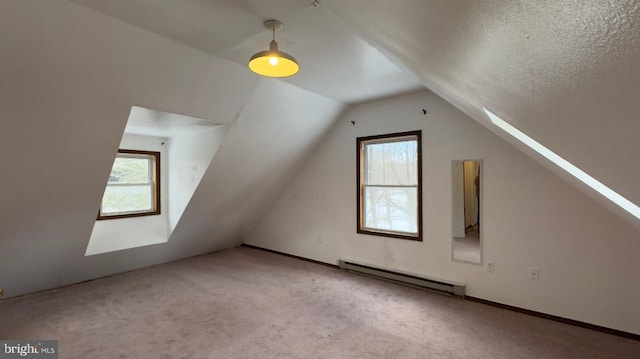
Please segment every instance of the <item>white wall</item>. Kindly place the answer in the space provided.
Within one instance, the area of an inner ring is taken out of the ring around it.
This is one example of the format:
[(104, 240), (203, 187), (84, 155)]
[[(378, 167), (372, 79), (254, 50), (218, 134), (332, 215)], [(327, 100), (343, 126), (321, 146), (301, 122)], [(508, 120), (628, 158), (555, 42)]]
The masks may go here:
[[(0, 73), (0, 157), (2, 168), (0, 199), (0, 285), (7, 298), (236, 246), (242, 243), (244, 233), (249, 231), (286, 185), (311, 149), (333, 124), (343, 107), (340, 103), (275, 79), (264, 79), (248, 71), (246, 67), (210, 55), (65, 0), (0, 1), (0, 47), (3, 53)], [(133, 105), (207, 120), (230, 127), (167, 243), (85, 256), (100, 200)]]
[[(363, 104), (350, 108), (255, 229), (246, 239), (246, 243), (334, 264), (340, 257), (386, 267), (466, 283), (468, 295), (506, 304), (634, 333), (640, 333), (640, 313), (637, 309), (640, 292), (633, 275), (640, 272), (640, 243), (638, 230), (627, 223), (432, 93), (423, 92)], [(424, 242), (417, 242), (356, 234), (356, 136), (423, 129)], [(484, 260), (495, 262), (495, 273), (488, 273), (484, 267), (451, 261), (451, 159), (483, 159), (483, 222)], [(540, 280), (528, 280), (529, 267), (540, 268)], [(426, 116), (421, 113), (423, 108), (429, 112)]]
[(169, 154), (169, 200), (169, 223), (170, 233), (174, 230), (176, 226), (210, 164), (228, 129), (228, 126), (219, 126), (192, 132), (171, 138)]

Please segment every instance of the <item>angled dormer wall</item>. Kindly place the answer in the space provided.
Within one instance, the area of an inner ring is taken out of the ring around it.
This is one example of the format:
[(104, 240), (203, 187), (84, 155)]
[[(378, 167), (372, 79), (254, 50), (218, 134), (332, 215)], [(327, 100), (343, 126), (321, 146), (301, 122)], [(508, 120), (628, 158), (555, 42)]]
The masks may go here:
[(153, 151), (160, 153), (160, 197), (161, 209), (158, 215), (106, 220), (97, 220), (93, 228), (87, 249), (86, 256), (150, 245), (166, 243), (170, 238), (223, 139), (229, 126), (216, 124), (211, 121), (133, 106), (119, 148), (128, 150)]
[[(0, 45), (3, 49), (0, 88), (0, 159), (3, 163), (0, 198), (0, 282), (7, 298), (235, 246), (242, 244), (242, 234), (255, 223), (338, 116), (343, 107), (340, 103), (277, 80), (261, 79), (242, 66), (193, 49), (71, 2), (62, 0), (40, 1), (26, 0), (0, 2)], [(96, 216), (96, 212), (131, 110), (133, 105), (210, 120), (229, 127), (216, 153), (167, 243), (88, 256), (84, 256)]]

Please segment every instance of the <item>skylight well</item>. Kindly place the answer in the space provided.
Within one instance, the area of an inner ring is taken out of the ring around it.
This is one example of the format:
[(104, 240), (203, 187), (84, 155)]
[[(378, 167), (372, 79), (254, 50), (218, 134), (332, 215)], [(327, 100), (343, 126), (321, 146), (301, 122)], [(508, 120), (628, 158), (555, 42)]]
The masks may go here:
[(483, 107), (482, 108), (492, 123), (527, 146), (555, 164), (617, 205), (624, 210), (639, 220), (640, 220), (640, 207), (619, 194), (555, 153), (508, 123), (487, 109)]

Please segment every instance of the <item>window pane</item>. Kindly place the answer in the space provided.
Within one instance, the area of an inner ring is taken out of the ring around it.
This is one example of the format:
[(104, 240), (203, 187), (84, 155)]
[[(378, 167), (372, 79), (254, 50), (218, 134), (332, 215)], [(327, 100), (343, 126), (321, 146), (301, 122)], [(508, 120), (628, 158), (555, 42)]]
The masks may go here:
[(107, 186), (102, 201), (102, 214), (119, 213), (127, 213), (154, 210), (153, 206), (152, 185), (137, 185), (135, 186)]
[(365, 147), (366, 154), (365, 183), (377, 185), (415, 185), (418, 183), (417, 166), (417, 140), (406, 141), (368, 144)]
[(413, 187), (407, 188), (393, 188), (365, 187), (364, 192), (364, 224), (365, 228), (397, 232), (418, 233), (417, 199), (417, 188)]
[(151, 182), (151, 165), (152, 167), (151, 159), (146, 158), (116, 157), (109, 179), (109, 184), (116, 183), (147, 183)]

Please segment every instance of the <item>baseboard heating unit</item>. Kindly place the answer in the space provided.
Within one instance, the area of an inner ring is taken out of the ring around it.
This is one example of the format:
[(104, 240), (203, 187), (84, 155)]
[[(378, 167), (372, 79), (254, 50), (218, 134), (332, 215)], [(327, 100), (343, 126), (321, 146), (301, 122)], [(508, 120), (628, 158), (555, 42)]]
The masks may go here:
[(464, 298), (465, 294), (465, 285), (440, 279), (429, 278), (412, 274), (382, 268), (367, 264), (360, 263), (348, 260), (341, 260), (339, 262), (339, 268), (352, 272), (397, 283), (439, 292), (455, 296), (459, 298)]

